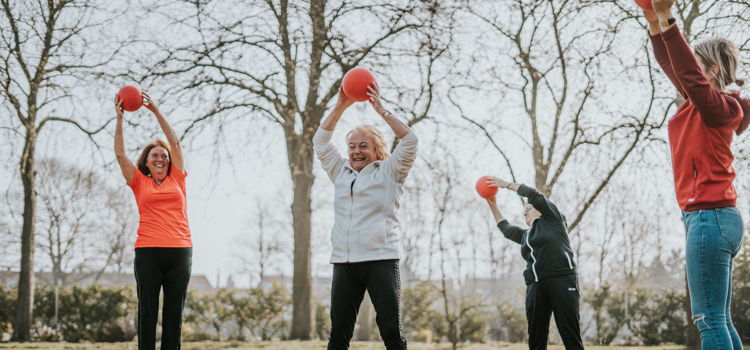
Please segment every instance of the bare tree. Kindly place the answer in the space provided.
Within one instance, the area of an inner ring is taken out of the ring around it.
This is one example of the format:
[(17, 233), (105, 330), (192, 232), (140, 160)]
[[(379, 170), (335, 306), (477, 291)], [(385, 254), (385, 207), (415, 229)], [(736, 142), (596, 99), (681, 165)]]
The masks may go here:
[[(619, 152), (606, 168), (596, 171), (602, 174), (596, 182), (588, 181), (590, 189), (578, 206), (578, 211), (569, 222), (569, 230), (573, 231), (625, 161), (643, 141), (653, 138), (652, 134), (663, 122), (650, 117), (654, 101), (653, 78), (650, 73), (652, 92), (638, 116), (620, 112), (595, 112), (598, 100), (602, 98), (596, 91), (606, 83), (601, 68), (609, 63), (608, 58), (618, 37), (620, 18), (606, 18), (597, 24), (579, 22), (575, 20), (607, 12), (599, 2), (558, 1), (531, 1), (517, 0), (492, 5), (484, 4), (469, 6), (468, 11), (476, 18), (486, 24), (501, 41), (500, 54), (508, 64), (490, 68), (491, 81), (482, 82), (491, 85), (496, 84), (503, 98), (514, 102), (502, 108), (516, 110), (524, 117), (521, 128), (506, 115), (502, 115), (503, 122), (480, 120), (465, 111), (455, 94), (451, 94), (451, 102), (458, 108), (462, 118), (481, 130), (504, 159), (511, 176), (515, 179), (513, 158), (500, 139), (515, 138), (530, 149), (531, 156), (527, 158), (534, 175), (534, 185), (549, 197), (577, 155), (604, 149), (609, 145), (615, 143)], [(592, 113), (610, 114), (609, 120), (618, 119), (614, 124), (593, 121)], [(510, 11), (519, 19), (508, 22), (505, 16)], [(489, 127), (500, 123), (498, 130)], [(652, 67), (648, 59), (647, 66)]]
[[(11, 248), (14, 248), (12, 243), (13, 241), (13, 236), (11, 226), (9, 222), (4, 219), (0, 219), (0, 240), (7, 243), (0, 247), (0, 256), (6, 257), (10, 256), (10, 252)], [(0, 259), (0, 269), (11, 266), (10, 262), (4, 259)], [(4, 209), (0, 209), (2, 214), (2, 218), (6, 218), (10, 217), (10, 213), (5, 211)]]
[(48, 282), (54, 287), (54, 308), (53, 325), (59, 333), (58, 322), (59, 292), (60, 288), (67, 284), (70, 273), (74, 271), (82, 271), (87, 265), (88, 261), (85, 247), (86, 243), (85, 236), (91, 234), (94, 224), (94, 209), (101, 204), (96, 202), (96, 178), (91, 172), (83, 171), (75, 167), (67, 166), (54, 159), (43, 159), (38, 162), (42, 171), (38, 188), (42, 206), (38, 221), (42, 237), (37, 243), (38, 248), (44, 253), (51, 267), (51, 274), (52, 280)]
[(275, 213), (274, 209), (270, 207), (268, 203), (258, 197), (254, 201), (255, 206), (252, 219), (251, 228), (247, 230), (249, 234), (243, 234), (240, 240), (242, 251), (239, 256), (239, 260), (242, 266), (241, 270), (255, 275), (252, 280), (256, 281), (256, 286), (260, 286), (270, 269), (274, 268), (273, 264), (280, 264), (276, 260), (283, 254), (286, 249), (282, 240), (283, 233), (288, 232), (289, 228)]
[(102, 217), (107, 218), (106, 223), (97, 227), (103, 235), (96, 246), (96, 257), (103, 258), (100, 269), (93, 280), (98, 281), (106, 270), (121, 273), (131, 269), (134, 258), (133, 247), (138, 224), (137, 213), (129, 196), (124, 187), (114, 188), (107, 186), (102, 189), (105, 195), (103, 213), (100, 212)]
[[(447, 325), (447, 336), (454, 350), (458, 349), (458, 344), (462, 338), (461, 331), (461, 323), (465, 315), (473, 310), (482, 306), (478, 301), (464, 298), (465, 292), (462, 287), (463, 272), (462, 265), (462, 257), (467, 249), (464, 235), (459, 234), (450, 239), (445, 231), (448, 221), (454, 217), (463, 217), (458, 213), (464, 205), (458, 199), (456, 195), (457, 187), (457, 164), (450, 154), (446, 154), (443, 161), (428, 162), (428, 166), (432, 172), (433, 177), (431, 183), (434, 203), (436, 211), (433, 236), (437, 237), (437, 243), (439, 278), (437, 289), (442, 301), (444, 320)], [(448, 263), (455, 268), (447, 267)]]
[[(348, 70), (358, 65), (368, 65), (375, 68), (392, 62), (394, 49), (398, 44), (409, 40), (408, 33), (416, 33), (426, 14), (442, 9), (439, 1), (407, 2), (392, 4), (359, 4), (346, 1), (313, 1), (297, 2), (267, 0), (263, 2), (237, 1), (230, 4), (218, 1), (184, 2), (190, 13), (185, 17), (175, 18), (175, 23), (184, 23), (200, 42), (173, 49), (149, 73), (152, 79), (176, 75), (187, 77), (180, 89), (204, 92), (209, 91), (217, 97), (212, 107), (187, 126), (185, 135), (206, 121), (222, 116), (224, 120), (239, 113), (254, 120), (263, 119), (276, 125), (283, 131), (289, 169), (293, 184), (292, 216), (294, 236), (293, 318), (290, 338), (307, 340), (313, 336), (311, 261), (311, 189), (314, 181), (313, 168), (312, 137), (329, 104), (338, 92), (340, 77)], [(354, 36), (351, 30), (352, 23), (371, 24), (374, 28)]]
[(38, 222), (43, 235), (37, 245), (46, 255), (51, 267), (53, 285), (59, 286), (65, 283), (70, 271), (83, 269), (90, 257), (80, 254), (87, 252), (83, 249), (87, 243), (86, 236), (94, 231), (96, 216), (95, 209), (101, 205), (97, 200), (97, 177), (91, 172), (82, 170), (74, 166), (63, 164), (59, 160), (46, 158), (39, 161), (41, 178), (38, 187), (42, 208)]
[(23, 225), (21, 231), (21, 257), (16, 320), (14, 325), (13, 340), (29, 341), (33, 301), (34, 279), (33, 273), (35, 237), (36, 199), (35, 176), (36, 148), (41, 132), (54, 122), (62, 122), (78, 129), (90, 137), (107, 126), (90, 129), (81, 124), (81, 118), (70, 116), (60, 112), (62, 103), (71, 101), (71, 87), (76, 81), (76, 73), (94, 70), (103, 66), (112, 58), (113, 54), (104, 58), (85, 38), (108, 20), (97, 17), (94, 1), (80, 0), (64, 0), (36, 2), (1, 0), (2, 12), (0, 20), (0, 92), (12, 126), (14, 114), (21, 130), (14, 134), (23, 139), (23, 148), (20, 154), (18, 168), (24, 191)]

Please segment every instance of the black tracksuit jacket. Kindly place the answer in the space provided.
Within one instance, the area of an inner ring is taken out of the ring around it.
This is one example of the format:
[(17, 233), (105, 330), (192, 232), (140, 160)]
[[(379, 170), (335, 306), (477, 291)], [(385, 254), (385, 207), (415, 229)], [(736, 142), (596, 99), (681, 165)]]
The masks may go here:
[(522, 245), (521, 252), (524, 259), (527, 263), (527, 267), (523, 274), (527, 285), (544, 279), (576, 274), (576, 266), (567, 231), (567, 224), (564, 216), (559, 212), (558, 208), (536, 189), (521, 184), (517, 192), (521, 196), (528, 198), (528, 203), (541, 213), (541, 217), (534, 222), (529, 230), (511, 224), (506, 220), (499, 222), (497, 226), (506, 238)]

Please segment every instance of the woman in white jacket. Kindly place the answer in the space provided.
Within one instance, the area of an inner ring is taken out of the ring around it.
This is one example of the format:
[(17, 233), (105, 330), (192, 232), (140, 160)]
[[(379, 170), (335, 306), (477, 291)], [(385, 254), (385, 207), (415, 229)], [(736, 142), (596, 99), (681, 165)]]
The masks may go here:
[(358, 311), (366, 290), (370, 296), (377, 315), (376, 320), (381, 336), (387, 349), (406, 349), (406, 341), (403, 335), (400, 319), (400, 279), (399, 274), (400, 244), (400, 230), (397, 212), (404, 182), (416, 157), (418, 139), (410, 128), (382, 107), (377, 86), (373, 86), (369, 90), (370, 102), (374, 109), (390, 127), (400, 141), (393, 154), (389, 155), (383, 135), (373, 126), (368, 125), (356, 127), (347, 134), (348, 159), (343, 157), (331, 142), (333, 131), (344, 111), (355, 102), (340, 91), (337, 105), (323, 122), (313, 138), (314, 150), (320, 160), (322, 166), (335, 186), (335, 197), (334, 201), (335, 221), (331, 234), (332, 252), (331, 262), (334, 266), (331, 294), (331, 318), (332, 326), (327, 349), (348, 349), (354, 328)]

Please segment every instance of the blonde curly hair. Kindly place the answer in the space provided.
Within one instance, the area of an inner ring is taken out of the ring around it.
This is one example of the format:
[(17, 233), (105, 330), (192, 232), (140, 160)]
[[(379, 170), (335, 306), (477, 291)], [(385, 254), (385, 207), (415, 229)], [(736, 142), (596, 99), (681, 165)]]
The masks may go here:
[(355, 131), (361, 132), (370, 137), (373, 141), (373, 148), (376, 160), (383, 160), (387, 159), (390, 155), (385, 139), (383, 135), (375, 126), (371, 125), (363, 125), (356, 127), (347, 133), (346, 137), (347, 143), (348, 143), (350, 137)]

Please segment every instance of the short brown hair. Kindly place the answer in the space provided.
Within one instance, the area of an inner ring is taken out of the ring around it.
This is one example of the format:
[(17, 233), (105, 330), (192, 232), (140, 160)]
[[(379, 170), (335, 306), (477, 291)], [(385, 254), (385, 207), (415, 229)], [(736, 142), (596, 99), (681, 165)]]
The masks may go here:
[(139, 157), (137, 161), (136, 166), (145, 176), (150, 176), (150, 172), (147, 166), (146, 166), (148, 155), (153, 148), (158, 146), (164, 148), (167, 152), (170, 159), (170, 165), (167, 170), (167, 175), (169, 175), (171, 168), (171, 152), (169, 146), (163, 141), (158, 139), (153, 142), (145, 146)]

